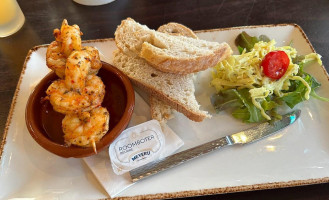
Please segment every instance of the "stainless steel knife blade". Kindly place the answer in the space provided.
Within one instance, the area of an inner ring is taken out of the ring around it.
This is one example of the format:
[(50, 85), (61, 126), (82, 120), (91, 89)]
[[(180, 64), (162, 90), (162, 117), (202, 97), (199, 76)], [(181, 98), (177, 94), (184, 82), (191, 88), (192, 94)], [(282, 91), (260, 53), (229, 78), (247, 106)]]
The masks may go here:
[(165, 170), (181, 164), (185, 162), (193, 159), (198, 157), (202, 155), (223, 147), (238, 144), (246, 144), (254, 142), (264, 138), (271, 135), (295, 122), (300, 116), (301, 110), (296, 110), (292, 112), (282, 116), (282, 120), (277, 120), (261, 123), (256, 126), (246, 130), (226, 136), (192, 148), (186, 150), (172, 155), (165, 158), (161, 160), (154, 161), (130, 171), (130, 175), (133, 182), (140, 180)]

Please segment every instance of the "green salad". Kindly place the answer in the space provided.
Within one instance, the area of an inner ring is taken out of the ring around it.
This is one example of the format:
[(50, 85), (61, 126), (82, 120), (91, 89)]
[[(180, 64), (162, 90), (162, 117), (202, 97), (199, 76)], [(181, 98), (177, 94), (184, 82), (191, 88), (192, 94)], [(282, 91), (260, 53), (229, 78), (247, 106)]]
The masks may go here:
[(277, 112), (278, 107), (285, 104), (292, 108), (299, 103), (312, 97), (329, 102), (329, 99), (318, 96), (314, 90), (322, 85), (313, 77), (304, 71), (304, 67), (311, 62), (316, 62), (322, 66), (321, 55), (313, 53), (304, 56), (298, 55), (297, 50), (290, 45), (288, 46), (277, 47), (275, 40), (271, 40), (265, 36), (256, 37), (252, 37), (243, 31), (236, 39), (236, 44), (241, 55), (233, 55), (220, 62), (213, 68), (211, 85), (215, 87), (217, 92), (210, 98), (213, 105), (218, 112), (228, 108), (233, 108), (232, 114), (235, 118), (243, 120), (245, 122), (259, 122), (278, 118), (282, 118)]

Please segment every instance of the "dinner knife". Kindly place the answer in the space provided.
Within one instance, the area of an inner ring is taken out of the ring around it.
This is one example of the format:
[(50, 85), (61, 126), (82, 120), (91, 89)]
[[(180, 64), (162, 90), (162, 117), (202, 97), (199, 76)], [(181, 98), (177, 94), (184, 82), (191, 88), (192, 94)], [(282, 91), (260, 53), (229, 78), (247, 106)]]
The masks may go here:
[(220, 138), (209, 142), (186, 150), (172, 155), (164, 158), (160, 160), (154, 161), (142, 166), (132, 170), (129, 172), (133, 182), (140, 180), (163, 171), (176, 166), (205, 154), (224, 147), (233, 145), (238, 144), (248, 144), (257, 141), (273, 134), (295, 122), (300, 116), (301, 110), (296, 110), (282, 116), (282, 119), (265, 122), (253, 127), (243, 131), (226, 136)]

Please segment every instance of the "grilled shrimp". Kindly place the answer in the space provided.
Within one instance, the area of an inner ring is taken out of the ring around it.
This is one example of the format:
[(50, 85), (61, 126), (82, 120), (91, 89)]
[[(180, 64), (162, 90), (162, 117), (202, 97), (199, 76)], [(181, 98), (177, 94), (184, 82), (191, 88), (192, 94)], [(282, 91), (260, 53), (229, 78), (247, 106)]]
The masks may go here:
[(99, 52), (96, 48), (88, 46), (85, 46), (81, 49), (84, 51), (88, 52), (89, 56), (90, 54), (91, 60), (91, 68), (89, 69), (89, 73), (87, 74), (97, 74), (98, 70), (102, 67), (102, 64), (100, 58)]
[[(67, 58), (74, 52), (72, 51), (77, 51), (81, 52), (82, 56), (87, 59), (89, 68), (88, 66), (87, 74), (97, 74), (98, 70), (101, 68), (102, 64), (100, 58), (99, 53), (97, 49), (92, 47), (86, 46), (82, 48), (81, 39), (82, 34), (78, 25), (74, 25), (70, 26), (65, 18), (61, 26), (61, 30), (57, 29), (54, 30), (54, 34), (56, 41), (52, 42), (48, 47), (46, 56), (47, 66), (54, 71), (60, 78), (65, 79), (65, 66), (67, 69), (67, 65), (72, 63), (67, 63)], [(74, 77), (70, 77), (68, 81), (76, 81), (78, 74)], [(80, 83), (74, 82), (73, 89), (82, 88), (77, 85), (75, 85)], [(77, 72), (76, 71), (76, 67), (70, 74)], [(73, 63), (76, 63), (82, 60), (75, 59), (79, 61)], [(86, 75), (82, 76), (85, 77)]]
[(85, 86), (83, 90), (79, 91), (75, 91), (67, 88), (64, 80), (60, 79), (53, 82), (48, 88), (46, 92), (47, 93), (47, 97), (52, 105), (54, 110), (61, 113), (66, 114), (71, 114), (80, 112), (89, 111), (101, 105), (105, 94), (105, 86), (100, 78), (94, 75), (88, 75), (86, 79)]
[(46, 56), (46, 62), (47, 66), (57, 74), (57, 76), (63, 79), (65, 76), (65, 71), (66, 59), (65, 55), (61, 53), (61, 48), (59, 42), (55, 41), (54, 41), (48, 46)]
[(61, 26), (61, 29), (55, 29), (53, 33), (55, 37), (56, 41), (60, 43), (61, 51), (67, 58), (74, 50), (81, 50), (81, 38), (82, 32), (80, 32), (80, 29), (78, 25), (71, 25), (73, 26), (68, 25), (68, 23), (66, 19), (64, 19)]
[(79, 91), (83, 90), (85, 86), (85, 82), (88, 74), (88, 72), (91, 67), (91, 56), (85, 51), (74, 51), (68, 58), (66, 63), (65, 76), (65, 83), (68, 88), (79, 92)]
[(66, 115), (62, 122), (62, 126), (64, 134), (64, 139), (67, 145), (71, 145), (72, 144), (85, 147), (90, 147), (90, 146), (94, 147), (94, 151), (96, 152), (96, 145), (95, 143), (99, 141), (107, 132), (109, 128), (109, 121), (110, 115), (106, 108), (102, 107), (98, 107), (88, 112), (82, 112), (82, 113)]
[[(61, 51), (60, 43), (56, 41), (54, 41), (48, 46), (46, 56), (46, 62), (47, 66), (57, 74), (57, 76), (64, 80), (65, 76), (65, 68), (67, 64), (71, 65), (73, 63), (67, 63), (69, 62), (78, 63), (73, 61), (76, 59), (73, 59), (69, 61), (68, 61), (66, 57)], [(99, 69), (103, 66), (102, 65), (99, 54), (98, 50), (96, 48), (88, 46), (84, 46), (81, 51), (76, 51), (72, 53), (69, 57), (73, 58), (72, 54), (76, 52), (82, 52), (77, 55), (81, 54), (82, 55), (78, 57), (85, 56), (88, 61), (90, 61), (90, 63), (88, 63), (88, 75), (93, 74), (97, 74)]]

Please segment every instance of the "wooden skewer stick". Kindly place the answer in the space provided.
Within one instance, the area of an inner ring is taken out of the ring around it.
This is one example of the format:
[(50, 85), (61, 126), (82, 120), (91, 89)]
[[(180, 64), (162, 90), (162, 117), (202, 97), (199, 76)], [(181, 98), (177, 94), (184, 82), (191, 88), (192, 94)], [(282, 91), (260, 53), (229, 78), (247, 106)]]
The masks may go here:
[(90, 141), (92, 142), (92, 146), (95, 153), (97, 154), (97, 152), (95, 140)]

